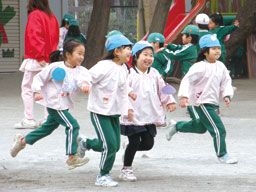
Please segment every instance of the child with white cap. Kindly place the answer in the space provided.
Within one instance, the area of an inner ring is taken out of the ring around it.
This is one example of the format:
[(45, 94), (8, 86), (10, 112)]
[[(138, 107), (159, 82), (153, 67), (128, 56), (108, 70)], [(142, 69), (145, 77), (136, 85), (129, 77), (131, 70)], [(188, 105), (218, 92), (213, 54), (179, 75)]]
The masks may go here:
[(188, 72), (182, 80), (178, 94), (178, 99), (179, 97), (181, 107), (187, 107), (192, 120), (190, 121), (180, 121), (171, 125), (166, 136), (169, 141), (174, 134), (178, 132), (204, 134), (207, 130), (213, 138), (215, 152), (220, 162), (228, 164), (236, 164), (237, 160), (231, 157), (227, 152), (225, 139), (226, 135), (226, 130), (217, 112), (220, 96), (221, 96), (228, 107), (234, 92), (231, 83), (231, 79), (228, 71), (224, 64), (218, 60), (221, 54), (221, 47), (220, 43), (215, 35), (208, 34), (201, 37), (199, 43), (201, 50), (198, 57), (198, 62), (192, 65)]

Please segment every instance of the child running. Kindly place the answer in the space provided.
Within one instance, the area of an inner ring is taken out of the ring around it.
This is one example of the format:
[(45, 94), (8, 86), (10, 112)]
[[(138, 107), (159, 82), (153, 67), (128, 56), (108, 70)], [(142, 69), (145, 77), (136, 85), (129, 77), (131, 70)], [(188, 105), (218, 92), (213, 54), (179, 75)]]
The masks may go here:
[(184, 108), (191, 104), (188, 108), (192, 120), (188, 122), (182, 121), (172, 124), (167, 134), (167, 140), (170, 140), (176, 132), (193, 133), (203, 134), (207, 131), (210, 133), (213, 139), (215, 151), (218, 158), (221, 163), (232, 164), (236, 164), (238, 161), (234, 158), (230, 157), (227, 152), (225, 139), (226, 135), (226, 130), (219, 116), (216, 111), (219, 107), (219, 97), (221, 96), (226, 104), (226, 106), (229, 106), (233, 93), (233, 88), (231, 84), (231, 79), (228, 71), (224, 64), (217, 60), (221, 54), (221, 47), (220, 43), (215, 35), (208, 34), (203, 36), (200, 40), (199, 43), (201, 51), (198, 57), (198, 62), (193, 65), (192, 66), (181, 82), (178, 96), (180, 100), (180, 106)]
[(28, 144), (32, 145), (39, 140), (51, 134), (60, 125), (66, 126), (66, 154), (68, 155), (68, 159), (66, 162), (70, 169), (72, 169), (86, 164), (89, 160), (88, 158), (80, 158), (77, 154), (77, 137), (79, 133), (79, 125), (77, 121), (69, 112), (69, 110), (73, 105), (71, 98), (72, 94), (79, 89), (86, 94), (89, 92), (91, 79), (88, 70), (80, 65), (84, 59), (85, 49), (84, 45), (77, 41), (69, 41), (64, 44), (64, 52), (63, 50), (64, 61), (56, 62), (43, 69), (42, 71), (35, 76), (32, 85), (32, 89), (34, 93), (34, 98), (42, 105), (46, 107), (49, 114), (45, 123), (43, 123), (40, 127), (24, 136), (18, 133), (15, 137), (15, 142), (10, 151), (11, 157), (16, 157), (20, 150), (24, 149), (27, 143)]
[(127, 74), (126, 69), (122, 65), (130, 60), (132, 43), (124, 36), (119, 34), (108, 37), (105, 46), (108, 53), (105, 57), (89, 70), (92, 77), (92, 86), (88, 101), (88, 109), (91, 113), (91, 120), (96, 132), (98, 139), (80, 139), (79, 145), (80, 155), (84, 157), (84, 151), (92, 149), (93, 150), (101, 153), (100, 172), (96, 179), (95, 185), (99, 186), (114, 187), (119, 184), (111, 178), (110, 173), (115, 160), (116, 154), (120, 147), (120, 127), (119, 118), (121, 114), (128, 114), (128, 97)]
[(228, 26), (224, 26), (224, 23), (222, 15), (219, 13), (215, 13), (211, 15), (210, 14), (210, 18), (208, 26), (209, 28), (209, 32), (212, 34), (216, 34), (219, 41), (221, 45), (221, 57), (218, 59), (225, 64), (226, 64), (226, 50), (224, 42), (225, 37), (230, 34), (234, 31), (239, 27), (239, 21), (237, 20), (235, 20), (233, 25)]
[(146, 41), (139, 41), (132, 47), (133, 63), (133, 68), (130, 69), (130, 73), (128, 77), (128, 82), (131, 89), (137, 96), (136, 100), (130, 99), (130, 104), (128, 112), (128, 116), (122, 116), (121, 121), (121, 133), (127, 136), (129, 141), (124, 154), (124, 163), (121, 172), (120, 179), (127, 181), (136, 181), (137, 179), (133, 173), (132, 164), (137, 151), (146, 151), (151, 149), (154, 144), (154, 138), (156, 134), (156, 125), (165, 124), (165, 108), (169, 111), (174, 111), (176, 108), (176, 102), (172, 95), (163, 94), (161, 89), (165, 86), (165, 82), (157, 70), (151, 67), (154, 59), (153, 56), (153, 46)]

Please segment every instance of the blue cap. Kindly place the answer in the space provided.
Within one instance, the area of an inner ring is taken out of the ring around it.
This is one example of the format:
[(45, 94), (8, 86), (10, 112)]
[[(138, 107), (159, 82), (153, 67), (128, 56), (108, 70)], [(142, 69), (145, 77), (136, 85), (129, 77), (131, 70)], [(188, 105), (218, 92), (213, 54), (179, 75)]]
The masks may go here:
[(108, 33), (105, 37), (108, 38), (111, 36), (121, 34), (119, 35), (123, 35), (122, 32), (121, 32), (117, 30), (113, 30), (109, 32)]
[(133, 56), (138, 52), (146, 48), (151, 48), (153, 51), (153, 47), (149, 42), (145, 41), (141, 40), (143, 41), (137, 41), (139, 42), (135, 43), (132, 49), (132, 54)]
[(202, 36), (199, 41), (199, 45), (201, 49), (204, 48), (217, 47), (221, 47), (219, 40), (217, 39), (217, 35), (215, 34), (209, 34)]
[(66, 73), (64, 69), (60, 67), (56, 67), (52, 72), (51, 76), (52, 74), (52, 79), (56, 81), (63, 81), (66, 75)]
[(63, 16), (63, 18), (64, 20), (70, 22), (70, 20), (75, 19), (71, 14), (67, 13)]
[(129, 45), (133, 45), (133, 43), (127, 38), (123, 35), (119, 34), (115, 35), (113, 35), (107, 38), (105, 45), (106, 50), (108, 51), (115, 50), (113, 49), (118, 48), (122, 46)]

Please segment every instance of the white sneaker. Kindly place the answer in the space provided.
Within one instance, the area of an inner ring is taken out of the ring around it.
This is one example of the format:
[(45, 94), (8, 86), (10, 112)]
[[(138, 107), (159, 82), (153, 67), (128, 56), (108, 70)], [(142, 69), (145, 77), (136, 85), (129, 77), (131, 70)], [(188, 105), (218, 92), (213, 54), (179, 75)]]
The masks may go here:
[(37, 122), (34, 120), (33, 119), (31, 120), (25, 118), (20, 122), (15, 124), (14, 127), (16, 129), (34, 129), (38, 127), (39, 126)]
[(10, 153), (12, 157), (16, 157), (16, 156), (19, 152), (20, 151), (25, 148), (26, 144), (22, 144), (21, 139), (24, 137), (20, 134), (16, 134), (14, 138), (14, 143), (11, 149), (10, 148)]
[(166, 128), (167, 128), (166, 138), (169, 142), (170, 141), (172, 137), (176, 132), (177, 134), (176, 125), (177, 122), (173, 120), (171, 120), (169, 124)]
[(222, 157), (218, 157), (218, 159), (221, 163), (228, 164), (237, 164), (238, 162), (239, 161), (235, 158), (230, 157), (227, 153), (223, 156)]
[(119, 183), (113, 180), (112, 179), (109, 174), (101, 176), (99, 175), (97, 176), (95, 184), (97, 186), (112, 187), (116, 187), (118, 184)]
[(125, 181), (129, 181), (133, 182), (137, 180), (137, 179), (133, 172), (132, 168), (123, 168), (121, 171), (121, 175), (120, 173), (119, 178)]
[(79, 135), (77, 138), (77, 142), (78, 146), (77, 151), (77, 155), (82, 158), (85, 156), (86, 149), (87, 150), (88, 150), (85, 145), (86, 143), (87, 138), (85, 136)]

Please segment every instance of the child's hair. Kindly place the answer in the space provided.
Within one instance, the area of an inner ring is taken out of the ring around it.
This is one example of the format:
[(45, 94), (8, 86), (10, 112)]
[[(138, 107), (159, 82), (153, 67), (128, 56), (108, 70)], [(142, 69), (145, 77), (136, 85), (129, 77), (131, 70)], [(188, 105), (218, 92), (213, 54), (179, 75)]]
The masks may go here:
[(160, 48), (164, 47), (164, 43), (159, 43), (159, 48)]
[(62, 27), (66, 26), (64, 25), (69, 25), (69, 23), (66, 19), (62, 19), (61, 26)]
[(191, 43), (195, 45), (196, 44), (198, 44), (199, 38), (199, 36), (194, 34), (190, 34), (184, 33), (186, 36), (187, 37), (191, 36), (192, 38)]
[(81, 33), (79, 26), (75, 25), (70, 25), (68, 29), (67, 36), (79, 36)]
[(85, 45), (81, 42), (76, 40), (70, 40), (66, 42), (64, 42), (63, 49), (63, 59), (66, 60), (66, 53), (68, 53), (72, 54), (75, 48), (81, 45), (83, 46)]
[[(117, 56), (114, 55), (114, 51), (116, 49), (114, 49), (110, 51), (109, 51), (103, 56), (102, 60), (107, 60), (111, 59), (111, 60), (115, 58)], [(127, 47), (133, 47), (130, 45), (125, 45), (120, 47), (118, 48), (124, 49)], [(118, 49), (117, 47), (116, 50), (117, 49)]]
[(51, 52), (49, 58), (50, 56), (49, 60), (50, 58), (50, 63), (61, 61), (63, 61), (63, 56), (62, 51), (58, 50), (54, 50), (56, 51)]
[(199, 28), (199, 29), (208, 30), (209, 30), (208, 25), (201, 24), (197, 24)]
[(215, 13), (209, 16), (211, 17), (209, 17), (215, 24), (219, 26), (223, 26), (224, 24), (223, 20), (223, 16), (219, 13)]
[(29, 0), (27, 7), (27, 10), (28, 14), (35, 10), (36, 9), (38, 9), (48, 14), (49, 15), (53, 14), (52, 13), (51, 9), (50, 9), (48, 0)]
[(206, 56), (203, 54), (208, 53), (209, 55), (209, 49), (211, 48), (208, 47), (203, 48), (201, 49), (197, 58), (197, 62), (198, 62), (202, 61), (206, 59)]

